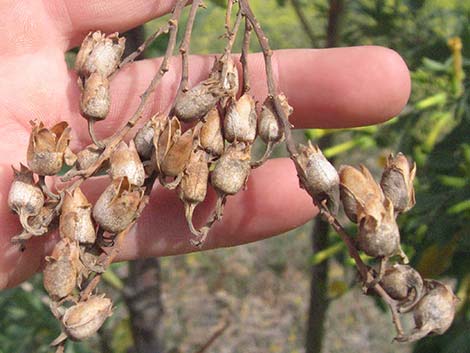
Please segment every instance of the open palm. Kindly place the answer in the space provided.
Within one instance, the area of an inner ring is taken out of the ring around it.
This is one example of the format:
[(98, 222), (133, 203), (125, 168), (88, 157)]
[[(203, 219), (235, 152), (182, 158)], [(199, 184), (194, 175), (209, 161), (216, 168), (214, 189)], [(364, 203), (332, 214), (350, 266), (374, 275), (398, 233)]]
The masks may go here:
[[(0, 288), (11, 287), (26, 279), (41, 267), (44, 256), (58, 239), (56, 234), (34, 239), (28, 242), (26, 251), (21, 253), (9, 240), (20, 231), (19, 222), (7, 207), (7, 196), (12, 179), (11, 164), (18, 166), (20, 162), (24, 163), (30, 130), (29, 120), (39, 119), (49, 126), (61, 120), (68, 121), (73, 130), (72, 147), (75, 151), (90, 143), (85, 121), (78, 112), (79, 93), (75, 74), (67, 69), (63, 52), (78, 45), (89, 31), (99, 29), (105, 32), (125, 31), (170, 11), (174, 1), (130, 0), (61, 0), (25, 1), (5, 0), (0, 3), (2, 39), (0, 43), (0, 223)], [(381, 122), (399, 113), (408, 99), (410, 87), (408, 70), (400, 57), (393, 50), (377, 47), (356, 47), (324, 50), (289, 50), (275, 52), (274, 59), (278, 84), (295, 110), (292, 122), (297, 127), (345, 127)], [(229, 198), (222, 222), (214, 226), (204, 248), (223, 247), (254, 241), (287, 231), (304, 223), (316, 214), (308, 194), (299, 189), (295, 169), (288, 159), (275, 159), (253, 172), (248, 184), (248, 190)], [(125, 242), (119, 259), (176, 254), (192, 251), (182, 206), (174, 192), (159, 188), (152, 193), (151, 202)], [(139, 102), (139, 96), (146, 88), (159, 64), (159, 59), (132, 63), (119, 72), (111, 83), (112, 106), (107, 121), (97, 124), (97, 134), (101, 137), (109, 136), (131, 116)], [(165, 108), (173, 97), (179, 80), (179, 59), (173, 58), (171, 68), (146, 109), (146, 116)], [(251, 78), (253, 92), (258, 101), (263, 101), (266, 93), (262, 56), (254, 54), (250, 58)], [(212, 57), (192, 56), (191, 61), (191, 85), (206, 77), (212, 63)], [(108, 181), (105, 177), (83, 184), (86, 193), (93, 202)], [(207, 217), (214, 202), (214, 195), (210, 193), (208, 199), (197, 212), (196, 223)]]

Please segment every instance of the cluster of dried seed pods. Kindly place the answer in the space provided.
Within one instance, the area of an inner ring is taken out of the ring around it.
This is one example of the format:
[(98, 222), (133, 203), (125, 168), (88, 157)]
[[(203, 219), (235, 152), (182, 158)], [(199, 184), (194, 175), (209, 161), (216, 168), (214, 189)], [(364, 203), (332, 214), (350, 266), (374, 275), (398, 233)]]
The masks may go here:
[[(379, 185), (365, 167), (342, 166), (339, 171), (326, 159), (319, 147), (311, 144), (297, 146), (292, 137), (288, 119), (293, 111), (284, 95), (275, 87), (271, 59), (272, 53), (261, 27), (254, 16), (247, 0), (238, 0), (239, 8), (234, 25), (230, 26), (230, 14), (235, 1), (229, 0), (226, 20), (226, 49), (216, 60), (208, 78), (188, 89), (188, 55), (191, 30), (200, 1), (193, 0), (186, 30), (181, 43), (182, 71), (180, 87), (173, 103), (167, 112), (155, 114), (138, 131), (129, 143), (124, 142), (124, 137), (143, 115), (143, 110), (151, 94), (169, 68), (168, 60), (175, 50), (180, 14), (188, 1), (177, 0), (170, 20), (150, 38), (154, 39), (163, 33), (169, 33), (168, 47), (159, 69), (141, 98), (141, 103), (126, 125), (112, 136), (98, 142), (94, 134), (93, 123), (106, 117), (110, 108), (109, 80), (119, 68), (135, 59), (152, 40), (146, 40), (139, 49), (121, 62), (125, 41), (115, 33), (107, 36), (98, 31), (87, 35), (78, 53), (75, 66), (81, 93), (79, 105), (82, 114), (87, 120), (92, 144), (74, 154), (70, 149), (71, 130), (65, 121), (48, 128), (41, 123), (32, 122), (32, 130), (27, 155), (27, 165), (14, 170), (14, 178), (8, 198), (8, 206), (18, 214), (23, 231), (12, 240), (22, 244), (31, 237), (44, 235), (58, 227), (60, 239), (47, 259), (44, 271), (44, 286), (51, 299), (51, 310), (62, 324), (62, 333), (53, 343), (62, 352), (66, 339), (83, 340), (94, 334), (112, 312), (112, 300), (94, 292), (102, 274), (114, 259), (124, 238), (143, 210), (156, 179), (164, 187), (175, 190), (183, 203), (188, 227), (193, 236), (190, 240), (195, 246), (202, 246), (214, 222), (221, 220), (227, 197), (245, 189), (252, 168), (262, 165), (270, 155), (274, 146), (284, 140), (297, 170), (301, 187), (307, 191), (324, 216), (345, 241), (367, 288), (381, 296), (391, 308), (399, 341), (413, 341), (431, 333), (442, 334), (450, 325), (454, 316), (456, 298), (450, 289), (439, 281), (425, 280), (407, 264), (406, 256), (401, 249), (396, 216), (411, 209), (415, 203), (413, 182), (416, 171), (403, 154), (390, 157)], [(268, 96), (260, 107), (250, 93), (248, 55), (252, 29), (256, 34), (265, 58)], [(109, 183), (93, 206), (79, 187), (83, 181), (96, 175), (109, 174)], [(203, 226), (197, 228), (193, 223), (193, 215), (197, 206), (206, 199), (209, 185), (216, 191), (217, 201), (212, 214)], [(230, 51), (244, 17), (245, 29), (241, 59), (243, 71), (243, 87), (239, 88), (239, 73)], [(52, 191), (44, 178), (59, 175), (65, 164), (71, 168), (61, 180), (76, 180), (61, 191)], [(336, 218), (341, 203), (347, 216), (359, 229), (354, 243)], [(403, 334), (398, 314), (410, 311), (414, 313), (416, 328), (408, 335)], [(260, 160), (252, 161), (251, 150), (257, 136), (266, 143), (266, 151)], [(365, 265), (358, 254), (358, 249), (377, 259), (381, 262), (377, 272)], [(403, 263), (389, 264), (397, 254)]]

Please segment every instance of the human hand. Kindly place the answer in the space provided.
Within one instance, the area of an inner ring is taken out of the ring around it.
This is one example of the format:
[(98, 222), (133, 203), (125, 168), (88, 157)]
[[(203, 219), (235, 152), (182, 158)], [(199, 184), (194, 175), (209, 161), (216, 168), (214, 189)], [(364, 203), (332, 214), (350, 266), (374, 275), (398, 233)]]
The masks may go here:
[[(0, 28), (3, 37), (0, 43), (0, 109), (2, 116), (0, 150), (0, 218), (2, 223), (0, 237), (0, 288), (15, 286), (40, 269), (45, 255), (49, 253), (57, 239), (57, 234), (30, 240), (24, 253), (9, 241), (20, 229), (19, 222), (7, 207), (7, 197), (12, 178), (11, 164), (17, 166), (25, 160), (30, 131), (29, 120), (41, 120), (48, 126), (65, 119), (73, 129), (72, 149), (76, 151), (90, 143), (86, 120), (81, 117), (78, 109), (79, 95), (75, 73), (68, 70), (64, 58), (64, 52), (78, 44), (90, 30), (99, 29), (108, 33), (127, 30), (170, 11), (174, 1), (166, 0), (157, 2), (148, 0), (121, 1), (117, 0), (94, 1), (53, 0), (27, 3), (8, 0), (0, 4), (3, 16)], [(410, 85), (408, 70), (402, 59), (393, 51), (377, 46), (318, 50), (285, 50), (275, 52), (273, 59), (279, 88), (285, 93), (295, 110), (291, 121), (297, 128), (320, 127), (345, 127), (379, 123), (399, 113), (409, 97)], [(228, 199), (223, 220), (213, 227), (203, 249), (236, 245), (258, 240), (293, 229), (311, 219), (317, 213), (308, 194), (300, 189), (293, 164), (287, 158), (268, 161), (262, 168), (253, 171), (248, 183), (248, 189)], [(175, 193), (158, 187), (152, 194), (150, 203), (124, 243), (119, 259), (124, 260), (141, 257), (179, 254), (196, 250), (189, 242), (190, 234), (186, 224), (182, 205)], [(159, 64), (159, 58), (133, 63), (122, 69), (113, 79), (111, 85), (112, 107), (106, 122), (96, 124), (97, 136), (104, 137), (111, 135), (133, 114), (139, 102), (139, 96), (146, 88)], [(145, 116), (165, 109), (172, 99), (178, 86), (180, 67), (176, 58), (145, 112)], [(258, 101), (263, 101), (266, 95), (263, 57), (254, 53), (250, 58), (252, 91)], [(206, 78), (214, 57), (202, 56), (191, 56), (191, 84)], [(91, 201), (95, 200), (108, 181), (104, 176), (84, 183), (84, 190)], [(215, 201), (214, 193), (210, 193), (206, 201), (198, 208), (195, 221), (201, 224), (210, 213)]]

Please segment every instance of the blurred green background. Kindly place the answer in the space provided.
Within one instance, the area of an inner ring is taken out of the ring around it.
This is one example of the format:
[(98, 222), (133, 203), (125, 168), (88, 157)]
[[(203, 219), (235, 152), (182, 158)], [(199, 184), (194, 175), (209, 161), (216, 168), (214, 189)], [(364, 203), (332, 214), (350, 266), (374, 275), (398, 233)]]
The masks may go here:
[[(269, 37), (273, 48), (319, 47), (375, 44), (393, 48), (402, 55), (410, 68), (413, 84), (411, 100), (400, 115), (383, 125), (347, 130), (308, 130), (298, 135), (299, 140), (311, 139), (322, 145), (326, 155), (338, 165), (364, 163), (377, 174), (383, 166), (385, 158), (390, 152), (401, 151), (414, 159), (419, 167), (416, 182), (417, 206), (399, 219), (404, 247), (413, 264), (426, 278), (438, 278), (451, 285), (461, 299), (454, 325), (444, 336), (427, 338), (414, 345), (392, 344), (393, 328), (387, 311), (376, 301), (361, 294), (354, 268), (340, 239), (320, 224), (309, 224), (288, 234), (255, 244), (131, 264), (115, 264), (105, 277), (102, 290), (111, 293), (116, 305), (115, 313), (97, 337), (87, 342), (69, 344), (65, 352), (136, 352), (196, 352), (228, 317), (231, 322), (221, 337), (208, 348), (207, 352), (273, 353), (354, 352), (440, 352), (451, 353), (468, 352), (470, 344), (470, 255), (470, 85), (466, 77), (470, 77), (470, 2), (454, 0), (329, 0), (251, 0), (253, 8)], [(42, 288), (41, 275), (37, 276), (20, 286), (0, 293), (0, 352), (49, 352), (48, 343), (58, 335), (59, 327), (49, 312), (46, 295)], [(190, 49), (195, 53), (216, 53), (222, 50), (225, 41), (218, 39), (223, 32), (224, 0), (206, 0), (207, 9), (198, 13)], [(161, 37), (147, 52), (147, 56), (159, 56), (166, 47), (166, 37)], [(161, 18), (146, 24), (144, 30), (149, 34), (167, 18)], [(145, 273), (150, 280), (139, 293), (134, 293)], [(259, 50), (252, 40), (252, 50)]]

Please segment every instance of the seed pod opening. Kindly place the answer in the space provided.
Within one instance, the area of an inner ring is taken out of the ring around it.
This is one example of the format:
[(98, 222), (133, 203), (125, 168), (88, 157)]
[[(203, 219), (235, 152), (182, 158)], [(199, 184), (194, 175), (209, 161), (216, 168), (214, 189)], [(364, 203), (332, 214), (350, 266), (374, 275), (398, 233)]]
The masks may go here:
[(225, 152), (216, 163), (214, 169), (211, 173), (211, 183), (216, 190), (221, 194), (229, 195), (233, 195), (239, 192), (245, 185), (251, 170), (250, 163), (251, 159), (250, 152), (250, 147), (242, 143), (228, 146)]
[(411, 342), (416, 341), (430, 334), (435, 334), (442, 335), (451, 325), (455, 315), (455, 309), (458, 299), (449, 287), (438, 281), (434, 280), (425, 280), (425, 285), (426, 293), (421, 299), (415, 307), (413, 311), (414, 319), (416, 327), (409, 333), (411, 334), (395, 338), (401, 342)]
[(66, 192), (64, 198), (59, 224), (59, 232), (61, 237), (71, 239), (69, 240), (77, 241), (81, 244), (92, 244), (95, 242), (96, 238), (95, 228), (91, 216), (92, 206), (82, 192), (80, 188), (76, 188), (72, 193)]
[(375, 181), (369, 170), (365, 166), (361, 165), (359, 170), (349, 165), (340, 166), (339, 172), (340, 180), (340, 196), (346, 214), (351, 221), (355, 223), (358, 223), (357, 214), (359, 205), (364, 206), (368, 199), (374, 199), (383, 200), (384, 196), (382, 191)]
[(98, 224), (106, 231), (113, 233), (118, 233), (125, 229), (136, 218), (139, 205), (142, 198), (142, 190), (132, 186), (125, 176), (124, 178), (116, 179), (106, 188), (97, 201), (93, 209), (93, 217)]
[(12, 167), (14, 174), (14, 179), (9, 192), (8, 199), (8, 205), (10, 209), (17, 213), (23, 212), (29, 215), (37, 215), (43, 206), (45, 201), (44, 195), (40, 187), (35, 184), (33, 177), (33, 173), (28, 168), (21, 164), (19, 171)]
[(121, 141), (113, 152), (110, 158), (110, 166), (109, 173), (112, 179), (116, 179), (126, 177), (132, 185), (141, 186), (144, 184), (145, 176), (144, 168), (136, 149), (133, 141), (130, 140), (129, 147), (125, 142)]
[(67, 309), (62, 318), (62, 324), (66, 333), (70, 339), (77, 341), (86, 339), (92, 336), (97, 332), (104, 322), (112, 313), (112, 304), (111, 300), (107, 298), (103, 296), (91, 296), (87, 301), (81, 302)]
[(254, 142), (256, 135), (257, 118), (256, 114), (255, 103), (252, 97), (248, 94), (244, 94), (238, 101), (232, 101), (228, 107), (224, 121), (224, 136), (227, 141), (232, 142), (238, 141), (250, 144)]
[(181, 134), (181, 126), (178, 118), (174, 117), (170, 119), (162, 119), (159, 117), (155, 117), (152, 121), (152, 126), (155, 131), (153, 143), (154, 147), (154, 155), (153, 160), (155, 160), (157, 166), (157, 170), (161, 170), (161, 165), (166, 155), (175, 142), (180, 138)]
[(99, 31), (94, 32), (90, 32), (84, 40), (76, 57), (75, 68), (81, 76), (87, 77), (96, 72), (105, 77), (110, 76), (117, 68), (119, 64), (125, 48), (125, 37), (118, 37), (118, 33), (114, 33), (107, 36)]
[(142, 160), (147, 160), (151, 159), (152, 155), (153, 147), (153, 140), (155, 132), (153, 125), (150, 119), (141, 129), (140, 128), (134, 138), (134, 142), (136, 147), (137, 152)]
[(61, 169), (64, 162), (64, 154), (69, 145), (71, 130), (66, 122), (60, 122), (49, 129), (44, 127), (43, 123), (31, 122), (33, 129), (30, 137), (27, 155), (27, 162), (30, 169), (35, 173), (39, 175), (56, 175)]
[(110, 106), (110, 101), (109, 80), (96, 71), (85, 81), (83, 89), (81, 93), (80, 102), (80, 112), (85, 118), (97, 120), (101, 120), (105, 119), (109, 112)]
[(70, 295), (71, 295), (77, 284), (77, 278), (79, 266), (79, 249), (75, 242), (71, 241), (68, 239), (63, 239), (56, 244), (56, 245), (51, 256), (46, 257), (46, 265), (43, 274), (43, 281), (44, 287), (52, 300), (57, 301)]
[[(265, 143), (272, 142), (277, 142), (281, 141), (284, 137), (279, 126), (278, 121), (276, 118), (276, 111), (272, 99), (267, 98), (264, 103), (259, 117), (258, 128), (258, 133), (260, 137)], [(281, 103), (283, 110), (287, 117), (291, 115), (294, 109), (288, 104), (287, 99), (285, 95), (281, 93), (278, 97)]]
[(327, 206), (333, 214), (336, 214), (339, 206), (339, 184), (340, 182), (338, 173), (332, 164), (326, 159), (318, 146), (313, 146), (309, 140), (308, 146), (299, 145), (299, 154), (296, 158), (298, 169), (300, 166), (299, 174), (302, 185), (317, 202), (327, 201)]
[(175, 177), (181, 174), (184, 170), (188, 162), (193, 148), (194, 132), (191, 128), (178, 138), (178, 139), (170, 148), (165, 156), (161, 165), (161, 170), (164, 175), (168, 177)]
[(396, 157), (390, 155), (387, 160), (387, 164), (382, 175), (381, 183), (380, 184), (384, 193), (392, 202), (396, 213), (406, 212), (414, 206), (415, 202), (415, 196), (413, 184), (416, 172), (416, 164), (411, 165), (402, 153), (398, 153)]
[(224, 147), (224, 141), (221, 128), (221, 121), (219, 113), (217, 108), (213, 108), (205, 117), (205, 121), (200, 131), (200, 144), (203, 149), (208, 153), (214, 156), (218, 157), (223, 153)]

